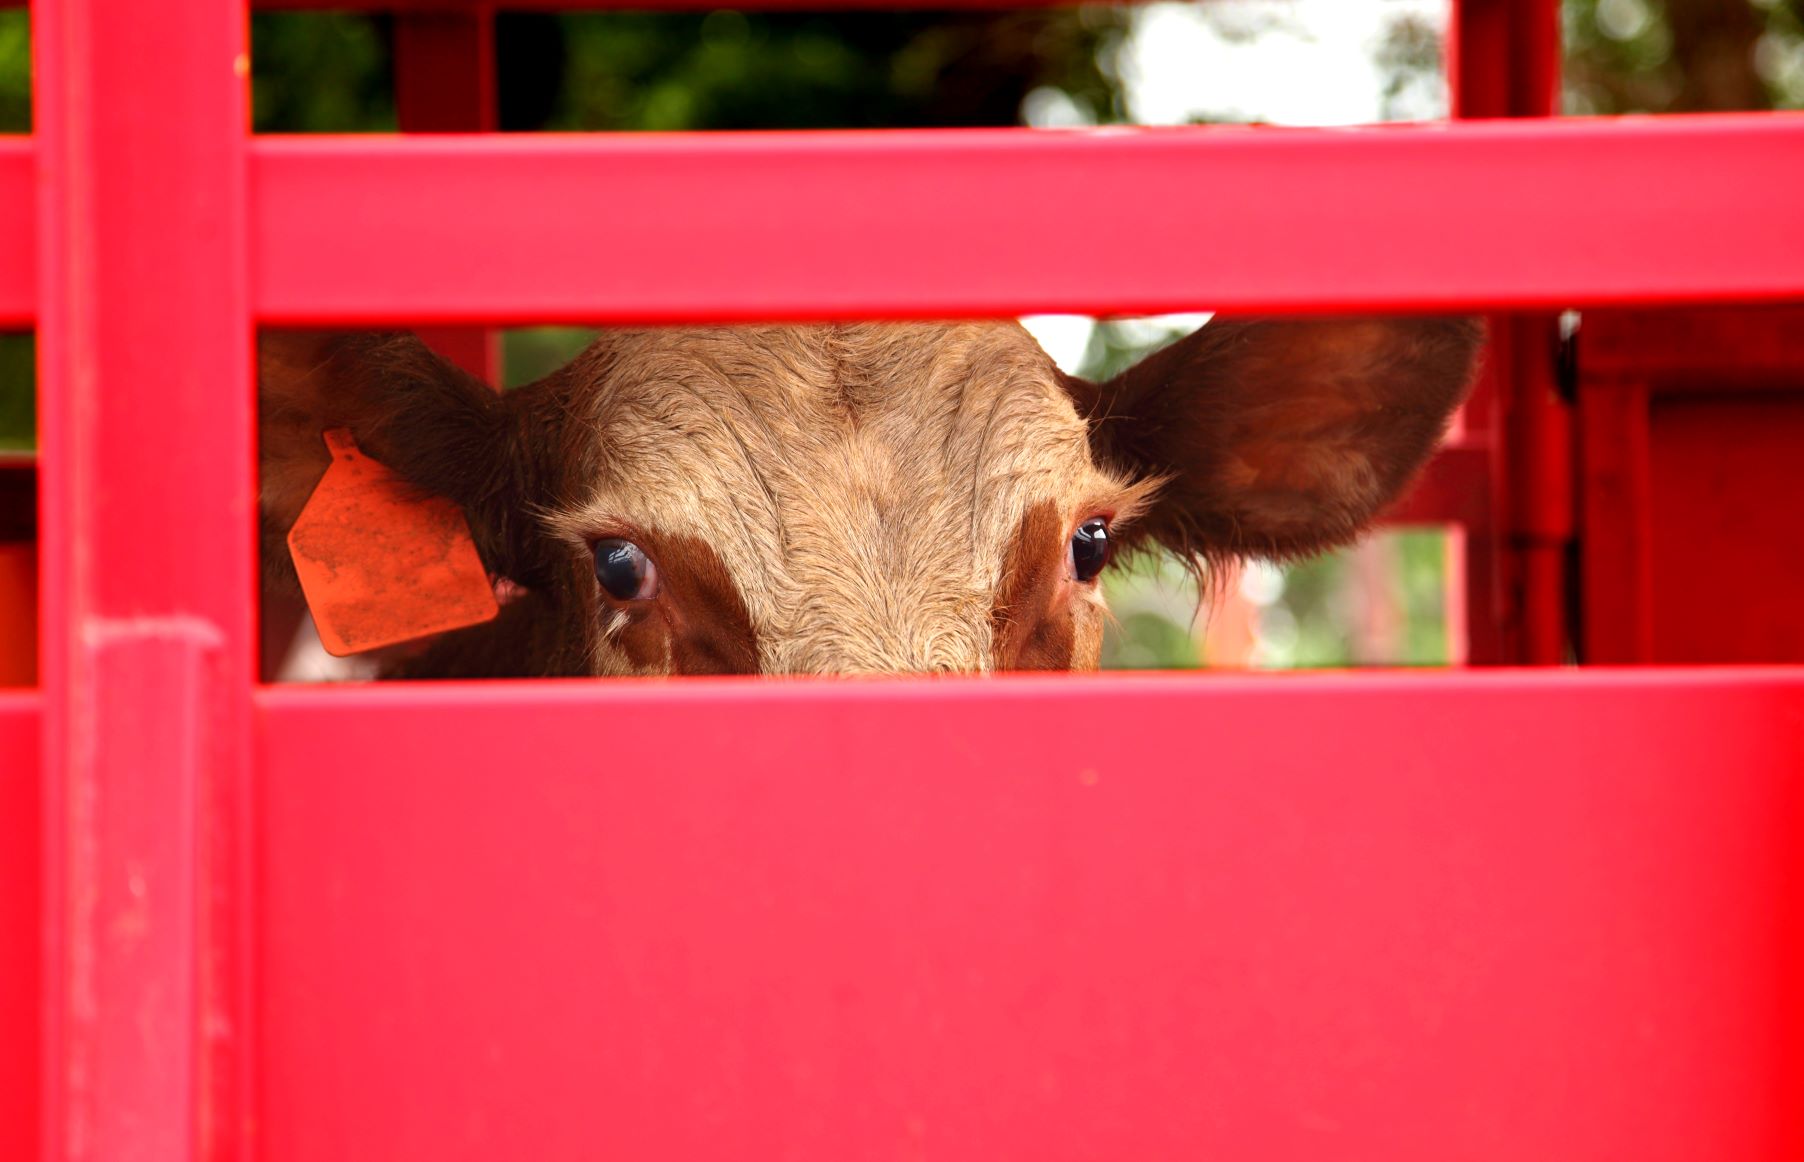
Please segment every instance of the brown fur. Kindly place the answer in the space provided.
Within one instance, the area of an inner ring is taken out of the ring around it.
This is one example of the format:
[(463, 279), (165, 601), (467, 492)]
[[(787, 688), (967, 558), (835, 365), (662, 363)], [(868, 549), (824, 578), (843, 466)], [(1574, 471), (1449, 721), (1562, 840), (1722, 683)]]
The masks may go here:
[(1054, 503), (1045, 500), (1030, 508), (1017, 529), (1007, 558), (993, 611), (996, 668), (1003, 670), (1063, 670), (1073, 668), (1078, 622), (1067, 607), (1070, 597), (1068, 586), (1075, 584), (1063, 574), (1068, 532)]
[(759, 671), (757, 635), (741, 594), (724, 564), (704, 540), (684, 535), (665, 536), (631, 529), (610, 529), (639, 544), (658, 565), (663, 589), (656, 601), (623, 601), (601, 594), (603, 631), (612, 634), (625, 654), (631, 672), (688, 675), (752, 674)]
[[(545, 381), (499, 396), (404, 336), (274, 337), (263, 345), (264, 498), (271, 585), (285, 582), (280, 540), (325, 463), (319, 430), (348, 425), (366, 450), (423, 490), (464, 506), (489, 569), (528, 590), (494, 623), (445, 636), (386, 671), (411, 676), (697, 673), (861, 673), (1095, 667), (1104, 615), (1099, 588), (1067, 577), (1064, 544), (1082, 519), (1110, 516), (1117, 541), (1149, 538), (1187, 555), (1296, 554), (1349, 537), (1408, 482), (1463, 393), (1478, 335), (1462, 322), (1215, 323), (1102, 386), (1064, 378), (1020, 327), (1004, 323), (699, 328), (613, 331)], [(656, 561), (664, 588), (652, 602), (618, 602), (602, 593), (593, 575), (592, 543), (616, 535), (634, 540)]]

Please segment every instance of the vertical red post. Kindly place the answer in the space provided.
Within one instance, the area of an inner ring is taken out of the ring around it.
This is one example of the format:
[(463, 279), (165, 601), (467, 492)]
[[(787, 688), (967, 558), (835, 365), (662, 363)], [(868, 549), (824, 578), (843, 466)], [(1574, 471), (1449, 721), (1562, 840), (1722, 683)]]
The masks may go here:
[[(1468, 411), (1472, 431), (1485, 434), (1493, 450), (1494, 534), (1469, 538), (1466, 575), (1474, 662), (1556, 665), (1565, 660), (1570, 635), (1566, 623), (1566, 552), (1573, 535), (1570, 420), (1556, 383), (1557, 318), (1552, 315), (1494, 315), (1485, 375)], [(1456, 118), (1544, 117), (1558, 115), (1561, 43), (1558, 0), (1454, 0), (1450, 33), (1449, 76)]]
[[(395, 16), (395, 91), (398, 123), (403, 132), (437, 133), (460, 132), (492, 132), (498, 127), (493, 9), (485, 4), (456, 10), (403, 12)], [(474, 374), (500, 386), (500, 338), (493, 329), (461, 327), (420, 328), (419, 334), (427, 343)]]
[(1451, 7), (1449, 73), (1453, 115), (1461, 119), (1558, 115), (1560, 107), (1560, 8), (1558, 0), (1454, 0)]
[(34, 6), (39, 223), (44, 869), (43, 1159), (230, 1159), (248, 1156), (247, 931), (239, 911), (245, 901), (256, 543), (251, 334), (246, 250), (247, 18), (243, 0), (183, 0), (121, 5), (105, 0), (43, 0)]

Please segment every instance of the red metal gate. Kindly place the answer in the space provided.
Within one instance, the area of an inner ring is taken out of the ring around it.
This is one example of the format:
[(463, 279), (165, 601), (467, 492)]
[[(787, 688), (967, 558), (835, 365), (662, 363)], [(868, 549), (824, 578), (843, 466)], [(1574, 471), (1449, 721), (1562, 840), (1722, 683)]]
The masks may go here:
[[(1233, 679), (1195, 675), (865, 684), (527, 683), (315, 691), (254, 684), (253, 326), (999, 314), (1033, 311), (1545, 309), (1804, 298), (1804, 118), (1794, 115), (1464, 124), (1357, 131), (919, 132), (586, 137), (260, 138), (247, 134), (245, 10), (229, 0), (42, 0), (35, 6), (37, 133), (0, 144), (0, 322), (38, 327), (42, 391), (42, 686), (0, 695), (0, 934), (16, 953), (0, 961), (0, 1154), (51, 1159), (322, 1158), (1782, 1158), (1804, 1150), (1804, 954), (1798, 848), (1804, 676), (1790, 668)], [(1560, 587), (1552, 528), (1524, 498), (1554, 421), (1508, 369), (1540, 323), (1506, 325), (1493, 414), (1474, 425), (1504, 551), (1487, 599), (1532, 609)], [(1548, 113), (1552, 6), (1468, 0), (1454, 53), (1466, 113)], [(1074, 188), (1113, 209), (1085, 248), (1045, 260)], [(481, 61), (480, 5), (395, 3), (452, 22), (451, 49)], [(1531, 612), (1509, 657), (1545, 655)]]

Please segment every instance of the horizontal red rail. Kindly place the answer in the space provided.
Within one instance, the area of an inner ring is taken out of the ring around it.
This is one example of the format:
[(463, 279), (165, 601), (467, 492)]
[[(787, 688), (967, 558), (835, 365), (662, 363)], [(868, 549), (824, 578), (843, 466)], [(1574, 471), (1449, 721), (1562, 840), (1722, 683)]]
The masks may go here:
[(344, 1157), (1156, 1158), (1615, 1159), (1783, 1158), (1804, 1151), (1804, 916), (1797, 840), (1804, 764), (1804, 671), (1677, 672), (1271, 679), (1121, 677), (895, 684), (557, 684), (264, 691), (260, 698), (260, 1133), (269, 1162)]
[[(1804, 182), (1804, 114), (1444, 125), (1325, 131), (1213, 128), (1065, 133), (1005, 131), (475, 138), (296, 138), (259, 140), (252, 153), (256, 307), (269, 321), (361, 323), (1011, 314), (1026, 311), (1153, 312), (1203, 306), (1239, 310), (1418, 310), (1773, 299), (1804, 296), (1804, 221), (1788, 199)], [(8, 142), (0, 156), (0, 270), (0, 321), (30, 318), (30, 150)]]
[(1082, 132), (995, 131), (394, 139), (298, 138), (260, 140), (254, 153), (256, 300), (264, 318), (287, 322), (479, 321), (980, 315), (1029, 311), (1154, 312), (1201, 307), (1247, 310), (1426, 310), (1804, 296), (1804, 224), (1790, 194), (1804, 185), (1804, 114), (1442, 125), (1354, 130), (1183, 129)]

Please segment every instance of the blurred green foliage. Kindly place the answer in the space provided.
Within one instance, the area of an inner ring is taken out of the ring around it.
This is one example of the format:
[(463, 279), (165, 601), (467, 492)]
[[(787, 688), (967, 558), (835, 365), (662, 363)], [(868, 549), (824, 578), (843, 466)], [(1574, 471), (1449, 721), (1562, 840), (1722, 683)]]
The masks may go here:
[[(1413, 666), (1446, 664), (1449, 658), (1445, 603), (1447, 537), (1440, 530), (1393, 529), (1372, 538), (1363, 550), (1377, 557), (1382, 591), (1373, 593), (1349, 584), (1351, 548), (1290, 566), (1284, 571), (1282, 591), (1272, 605), (1288, 616), (1277, 621), (1288, 626), (1281, 647), (1261, 659), (1262, 664), (1300, 668), (1340, 666), (1352, 663)], [(1375, 645), (1369, 641), (1367, 602), (1393, 605), (1396, 616), (1393, 633)]]
[[(28, 335), (0, 334), (0, 451), (32, 448), (35, 438), (34, 374), (32, 342)], [(31, 130), (30, 91), (30, 45), (28, 12), (22, 10), (0, 10), (0, 133), (25, 133)]]
[[(999, 125), (1016, 124), (1023, 95), (1037, 86), (1058, 87), (1107, 118), (1120, 116), (1120, 89), (1097, 64), (1104, 51), (1127, 27), (1126, 9), (1096, 7), (1008, 12), (856, 11), (837, 13), (672, 12), (502, 13), (497, 21), (497, 58), (504, 130), (654, 130)], [(348, 132), (393, 130), (391, 19), (354, 13), (256, 13), (252, 26), (254, 123), (265, 132)]]
[(510, 388), (533, 382), (560, 367), (578, 354), (595, 339), (597, 332), (592, 328), (568, 326), (516, 328), (504, 332), (502, 362), (504, 374), (503, 386)]
[[(1259, 622), (1250, 664), (1262, 668), (1285, 669), (1345, 667), (1349, 665), (1442, 666), (1451, 660), (1446, 621), (1447, 535), (1436, 528), (1386, 529), (1360, 544), (1274, 570), (1264, 570), (1257, 584), (1241, 585), (1237, 596), (1256, 605)], [(1105, 633), (1103, 668), (1166, 669), (1239, 662), (1209, 656), (1206, 639), (1223, 592), (1200, 601), (1197, 579), (1176, 561), (1163, 555), (1144, 554), (1116, 564), (1103, 577), (1114, 625)], [(1214, 584), (1233, 588), (1235, 578), (1219, 578)], [(1372, 633), (1374, 623), (1387, 628), (1381, 635)], [(1364, 555), (1365, 569), (1355, 558)]]
[(943, 12), (747, 13), (729, 9), (702, 14), (580, 13), (562, 18), (568, 50), (567, 76), (549, 123), (551, 128), (646, 130), (1015, 125), (1025, 93), (1042, 86), (1056, 87), (1107, 116), (1120, 114), (1120, 88), (1097, 64), (1103, 48), (1126, 31), (1127, 10), (1095, 7), (1004, 12)]
[(1374, 50), (1374, 61), (1384, 78), (1380, 115), (1383, 120), (1404, 119), (1417, 115), (1413, 110), (1440, 106), (1444, 101), (1444, 50), (1442, 30), (1438, 25), (1418, 14), (1405, 13), (1391, 21)]
[(29, 17), (26, 10), (0, 10), (0, 133), (23, 133), (31, 130), (30, 97), (30, 54)]
[(386, 18), (339, 12), (270, 12), (253, 14), (251, 32), (253, 125), (258, 132), (335, 132), (392, 131), (396, 128), (389, 23)]
[(1112, 620), (1105, 630), (1101, 665), (1106, 669), (1166, 669), (1195, 668), (1207, 663), (1201, 639), (1207, 612), (1198, 599), (1197, 580), (1177, 561), (1162, 554), (1146, 553), (1115, 562), (1103, 573), (1103, 585)]
[(32, 388), (35, 381), (35, 351), (31, 336), (22, 334), (0, 334), (0, 451), (30, 450), (35, 444), (35, 394)]
[(1785, 108), (1804, 108), (1804, 0), (1563, 0), (1565, 108), (1568, 113), (1594, 114)]

